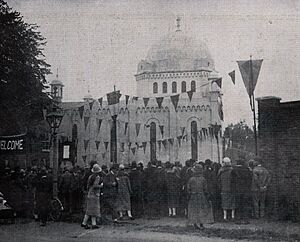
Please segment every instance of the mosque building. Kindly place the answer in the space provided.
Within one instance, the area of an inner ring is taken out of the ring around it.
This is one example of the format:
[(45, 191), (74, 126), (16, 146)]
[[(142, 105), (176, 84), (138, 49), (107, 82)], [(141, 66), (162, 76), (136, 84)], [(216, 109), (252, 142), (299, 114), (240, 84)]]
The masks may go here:
[[(79, 166), (83, 166), (93, 160), (97, 160), (101, 164), (108, 164), (112, 162), (127, 163), (134, 161), (146, 163), (153, 160), (169, 161), (173, 162), (178, 161), (182, 163), (191, 158), (198, 161), (208, 159), (219, 162), (222, 155), (222, 145), (221, 128), (223, 118), (221, 92), (221, 79), (215, 69), (214, 62), (205, 43), (197, 41), (186, 35), (180, 28), (180, 19), (177, 19), (177, 29), (153, 45), (149, 50), (146, 58), (138, 63), (135, 79), (137, 84), (137, 95), (133, 97), (117, 91), (107, 94), (107, 97), (95, 99), (89, 94), (85, 96), (82, 102), (62, 102), (61, 106), (64, 112), (64, 117), (58, 133), (61, 133), (60, 144), (70, 144), (70, 151), (69, 156), (63, 157), (63, 148), (60, 149), (60, 160), (66, 159)], [(52, 89), (56, 91), (56, 95), (62, 95), (63, 84), (58, 80), (54, 80), (51, 84)]]

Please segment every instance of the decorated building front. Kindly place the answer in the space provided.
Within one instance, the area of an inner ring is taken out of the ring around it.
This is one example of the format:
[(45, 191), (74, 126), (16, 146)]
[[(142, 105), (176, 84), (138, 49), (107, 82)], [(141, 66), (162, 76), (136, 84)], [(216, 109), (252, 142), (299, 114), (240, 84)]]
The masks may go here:
[(215, 69), (213, 60), (205, 44), (194, 40), (183, 33), (178, 26), (177, 30), (153, 45), (150, 49), (146, 58), (139, 63), (135, 77), (137, 85), (137, 96), (131, 96), (116, 91), (96, 100), (88, 94), (82, 102), (61, 102), (65, 114), (60, 129), (62, 142), (68, 141), (71, 145), (69, 161), (82, 166), (95, 159), (101, 164), (108, 164), (112, 162), (127, 163), (134, 161), (142, 161), (146, 163), (151, 160), (171, 161), (172, 162), (179, 161), (183, 163), (188, 159), (193, 159), (198, 161), (208, 159), (219, 162), (222, 154), (221, 127), (223, 117), (221, 95), (221, 80)]

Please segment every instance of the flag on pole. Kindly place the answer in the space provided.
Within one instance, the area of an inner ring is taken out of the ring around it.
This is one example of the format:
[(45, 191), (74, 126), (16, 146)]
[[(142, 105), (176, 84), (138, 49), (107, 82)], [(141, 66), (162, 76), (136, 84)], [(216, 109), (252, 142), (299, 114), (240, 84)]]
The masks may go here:
[(121, 96), (120, 91), (113, 91), (115, 92), (107, 93), (107, 97), (108, 105), (111, 105), (119, 103), (119, 100)]
[(85, 164), (86, 162), (87, 155), (83, 155), (82, 157), (84, 162)]
[(105, 150), (107, 151), (108, 145), (109, 142), (104, 142), (105, 146)]
[(131, 148), (131, 150), (133, 154), (134, 155), (135, 155), (136, 149), (136, 147), (132, 147), (134, 148)]
[[(255, 89), (260, 71), (263, 60), (261, 59), (259, 60), (253, 60), (241, 61), (237, 61), (241, 74), (242, 78), (248, 94), (250, 97), (252, 96)], [(252, 72), (251, 69), (251, 62), (252, 64)]]
[(235, 86), (235, 70), (234, 70), (231, 72), (227, 74), (230, 76), (233, 83)]

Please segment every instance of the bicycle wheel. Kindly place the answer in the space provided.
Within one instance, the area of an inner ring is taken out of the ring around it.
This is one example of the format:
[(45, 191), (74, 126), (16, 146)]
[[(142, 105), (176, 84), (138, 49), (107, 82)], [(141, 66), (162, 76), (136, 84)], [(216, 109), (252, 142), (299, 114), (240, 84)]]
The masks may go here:
[(55, 198), (51, 200), (50, 209), (50, 218), (54, 221), (59, 221), (61, 219), (63, 211), (63, 206), (59, 199), (57, 198)]

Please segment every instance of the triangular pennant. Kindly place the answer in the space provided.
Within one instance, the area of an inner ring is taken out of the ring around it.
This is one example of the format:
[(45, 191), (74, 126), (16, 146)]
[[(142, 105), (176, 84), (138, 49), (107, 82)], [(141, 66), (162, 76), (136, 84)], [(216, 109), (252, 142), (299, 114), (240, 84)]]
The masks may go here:
[(89, 143), (89, 140), (84, 140), (84, 146), (85, 152), (87, 148)]
[(170, 97), (173, 105), (174, 105), (175, 111), (177, 108), (178, 103), (179, 99), (179, 95), (181, 94), (178, 94)]
[(138, 101), (138, 97), (134, 96), (133, 99), (134, 101)]
[(128, 105), (128, 101), (130, 96), (129, 95), (125, 95), (125, 97), (126, 107)]
[(90, 117), (84, 117), (84, 121), (85, 129), (87, 128), (87, 125), (89, 121)]
[(102, 158), (105, 159), (105, 157), (106, 153), (104, 153), (106, 152), (102, 153)]
[(147, 107), (149, 100), (149, 98), (143, 98), (145, 108), (146, 107)]
[(161, 132), (162, 138), (164, 134), (164, 126), (163, 125), (159, 125), (159, 127)]
[(182, 136), (178, 136), (177, 139), (179, 146), (180, 147), (181, 146), (181, 142)]
[(168, 140), (171, 145), (173, 146), (174, 140), (173, 138), (169, 138)]
[(181, 131), (181, 136), (183, 136), (185, 131), (185, 127), (180, 127)]
[(147, 143), (148, 142), (142, 142), (143, 149), (144, 153), (145, 154)]
[[(241, 74), (242, 78), (248, 94), (250, 96), (252, 96), (256, 86), (262, 63), (263, 60), (262, 59), (260, 60), (253, 60), (241, 61), (237, 61)], [(252, 72), (251, 69), (251, 65), (252, 67)]]
[(128, 126), (128, 122), (125, 122), (125, 126), (124, 133), (126, 136)]
[(100, 141), (95, 141), (96, 145), (96, 148), (98, 151), (99, 147)]
[(105, 150), (107, 151), (109, 142), (104, 142), (105, 146)]
[(98, 101), (101, 107), (102, 107), (103, 98), (102, 97), (98, 99)]
[(141, 124), (139, 123), (134, 124), (136, 125), (136, 135), (139, 136), (139, 133)]
[(167, 148), (167, 140), (165, 139), (166, 140), (162, 140), (162, 143), (165, 149)]
[(227, 74), (230, 76), (233, 83), (235, 86), (235, 70), (234, 70), (231, 72)]
[(97, 130), (99, 134), (99, 132), (101, 127), (102, 121), (102, 119), (99, 119), (98, 122), (98, 127)]
[(164, 97), (156, 97), (156, 100), (159, 108), (163, 107), (162, 106), (162, 104)]
[(134, 148), (131, 148), (131, 150), (133, 154), (134, 155), (135, 155), (136, 147), (132, 147)]
[(87, 155), (83, 155), (82, 158), (84, 163), (86, 163), (86, 161)]
[(213, 84), (214, 82), (220, 87), (218, 88), (222, 88), (222, 78), (219, 78), (212, 81)]
[(113, 91), (115, 92), (107, 93), (107, 97), (108, 105), (111, 105), (119, 103), (119, 100), (121, 96), (120, 91)]
[(193, 92), (192, 90), (191, 90), (187, 92), (190, 102), (192, 100)]
[(90, 109), (91, 111), (94, 103), (94, 102), (95, 101), (93, 101), (89, 103)]
[(158, 141), (159, 151), (161, 150), (161, 145), (162, 141), (160, 140)]
[(84, 110), (84, 106), (82, 106), (78, 108), (79, 113), (82, 120)]

